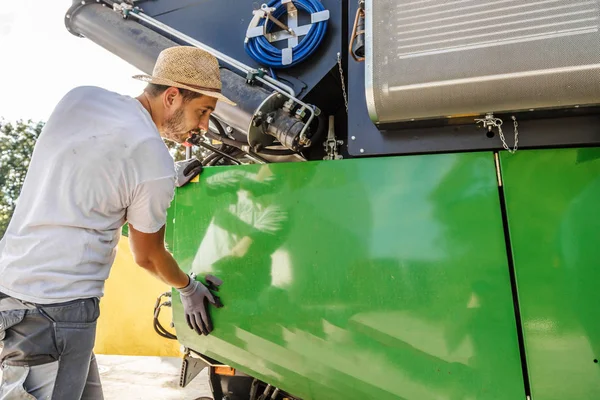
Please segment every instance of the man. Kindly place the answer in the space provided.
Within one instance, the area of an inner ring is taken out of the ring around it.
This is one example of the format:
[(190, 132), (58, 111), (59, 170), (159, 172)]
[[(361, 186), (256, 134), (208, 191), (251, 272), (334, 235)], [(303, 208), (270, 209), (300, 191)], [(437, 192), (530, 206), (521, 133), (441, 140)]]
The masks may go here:
[(79, 87), (69, 92), (57, 105), (37, 141), (14, 216), (0, 244), (0, 337), (4, 346), (0, 359), (3, 369), (3, 380), (0, 386), (0, 399), (102, 399), (102, 391), (93, 350), (100, 298), (113, 261), (122, 225), (128, 221), (130, 244), (136, 263), (164, 282), (178, 289), (189, 326), (199, 333), (208, 335), (212, 329), (207, 307), (209, 302), (215, 305), (215, 300), (208, 288), (184, 274), (164, 245), (166, 213), (174, 194), (174, 187), (183, 185), (200, 172), (201, 165), (191, 165), (177, 172), (172, 159), (161, 137), (180, 143), (186, 140), (191, 130), (208, 128), (209, 116), (219, 100), (234, 104), (222, 95), (218, 62), (213, 56), (197, 48), (183, 46), (166, 49), (159, 55), (152, 76), (134, 77), (149, 83), (143, 94), (135, 99), (94, 87)]

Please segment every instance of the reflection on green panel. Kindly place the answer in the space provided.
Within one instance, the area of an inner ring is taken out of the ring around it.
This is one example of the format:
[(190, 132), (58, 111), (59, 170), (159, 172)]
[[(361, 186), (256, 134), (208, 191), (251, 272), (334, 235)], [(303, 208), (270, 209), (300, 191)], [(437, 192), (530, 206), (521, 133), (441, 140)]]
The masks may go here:
[(187, 346), (308, 400), (365, 399), (524, 399), (523, 385), (493, 155), (489, 153), (403, 157), (213, 168), (206, 168), (199, 182), (178, 189), (172, 210), (174, 218), (173, 253), (183, 269), (203, 276), (209, 272), (225, 280), (219, 295), (226, 307), (213, 312), (215, 331), (208, 337), (199, 337), (185, 325), (178, 296), (174, 296), (174, 318), (179, 340)]
[(600, 399), (600, 366), (597, 362), (600, 357), (600, 264), (600, 148), (520, 151), (514, 155), (503, 154), (501, 160), (507, 208), (524, 332), (525, 346), (533, 400)]

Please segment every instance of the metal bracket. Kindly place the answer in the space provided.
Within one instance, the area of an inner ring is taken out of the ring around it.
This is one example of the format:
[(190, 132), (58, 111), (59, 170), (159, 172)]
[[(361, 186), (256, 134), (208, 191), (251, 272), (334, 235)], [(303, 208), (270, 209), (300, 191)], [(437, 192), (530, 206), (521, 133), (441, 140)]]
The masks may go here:
[(286, 49), (282, 49), (282, 64), (284, 65), (288, 65), (292, 63), (293, 61), (293, 49), (291, 48), (284, 48)]
[(317, 12), (311, 14), (311, 22), (312, 24), (329, 20), (330, 16), (330, 12), (329, 10), (325, 10), (323, 11)]
[[(298, 45), (298, 36), (295, 31), (298, 27), (298, 11), (294, 4), (293, 4), (292, 0), (282, 0), (282, 4), (286, 5), (287, 10), (288, 32), (293, 36), (288, 39), (288, 45), (289, 53), (291, 54), (294, 47)], [(289, 62), (291, 64), (291, 58)], [(283, 65), (286, 65), (285, 61)]]
[(495, 118), (493, 113), (487, 113), (485, 117), (486, 118), (483, 118), (475, 119), (476, 124), (481, 123), (483, 127), (489, 129), (487, 130), (491, 132), (495, 126), (496, 127), (502, 124), (502, 120), (498, 119), (500, 118)]
[(122, 2), (119, 4), (115, 2), (113, 5), (113, 10), (122, 14), (123, 18), (126, 19), (130, 14), (131, 13), (136, 13), (140, 11), (138, 7), (136, 7), (131, 4), (126, 2)]
[(209, 364), (203, 360), (199, 358), (191, 357), (189, 350), (183, 356), (181, 369), (179, 386), (183, 388), (187, 386), (202, 370), (209, 366)]

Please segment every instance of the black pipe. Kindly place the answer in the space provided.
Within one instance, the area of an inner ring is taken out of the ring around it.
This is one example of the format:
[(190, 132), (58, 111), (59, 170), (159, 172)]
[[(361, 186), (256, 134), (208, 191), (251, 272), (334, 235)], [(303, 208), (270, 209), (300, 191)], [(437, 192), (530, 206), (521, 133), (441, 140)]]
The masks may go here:
[(220, 121), (212, 114), (209, 117), (210, 121), (212, 121), (219, 133), (222, 137), (227, 137), (225, 130), (222, 125)]
[(314, 134), (310, 137), (312, 144), (316, 143), (321, 140), (324, 136), (328, 129), (328, 120), (325, 115), (322, 113), (317, 116), (317, 122), (318, 124), (317, 129)]
[(220, 156), (219, 155), (215, 153), (211, 153), (210, 155), (206, 157), (203, 161), (203, 165), (206, 166), (210, 166), (212, 161), (216, 158), (220, 158)]
[(218, 149), (217, 148), (202, 141), (199, 135), (195, 134), (190, 138), (189, 137), (188, 142), (194, 145), (203, 147), (213, 152), (218, 154), (227, 159), (241, 166), (241, 162), (230, 155)]

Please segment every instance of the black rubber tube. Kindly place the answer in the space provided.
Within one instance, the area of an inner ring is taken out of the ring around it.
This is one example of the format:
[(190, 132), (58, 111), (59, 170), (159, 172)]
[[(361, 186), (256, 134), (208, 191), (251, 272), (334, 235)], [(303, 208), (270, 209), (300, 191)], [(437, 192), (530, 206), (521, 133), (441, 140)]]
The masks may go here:
[(220, 156), (224, 157), (233, 162), (239, 165), (241, 164), (241, 162), (230, 155), (218, 149), (213, 146), (203, 142), (196, 133), (187, 141), (197, 146), (200, 146), (220, 155)]

